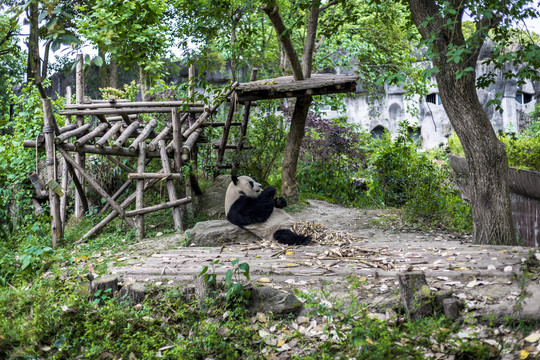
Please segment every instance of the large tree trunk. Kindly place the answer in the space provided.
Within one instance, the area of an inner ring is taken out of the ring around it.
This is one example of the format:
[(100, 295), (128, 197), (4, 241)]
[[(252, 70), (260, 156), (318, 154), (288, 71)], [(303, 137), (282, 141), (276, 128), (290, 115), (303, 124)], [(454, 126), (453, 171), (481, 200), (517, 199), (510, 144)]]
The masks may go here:
[(441, 63), (437, 81), (440, 95), (443, 100), (443, 106), (462, 144), (468, 162), (469, 174), (468, 180), (474, 228), (474, 242), (480, 244), (493, 244), (508, 245), (515, 244), (515, 234), (512, 221), (508, 180), (508, 163), (503, 144), (499, 141), (487, 116), (479, 102), (475, 87), (474, 74), (457, 80), (455, 71), (449, 70)]
[(34, 79), (36, 83), (41, 83), (41, 77), (40, 75), (41, 71), (40, 65), (39, 46), (39, 20), (38, 22), (39, 11), (38, 0), (30, 1), (29, 7), (29, 11), (28, 15), (30, 24), (30, 34), (28, 40), (28, 49), (27, 72), (27, 81)]
[(100, 56), (103, 61), (103, 62), (99, 70), (100, 82), (100, 86), (101, 88), (105, 88), (109, 87), (109, 79), (107, 71), (107, 65), (105, 60), (105, 56), (106, 52), (101, 48), (99, 48), (98, 51), (98, 56)]
[(117, 89), (118, 87), (118, 79), (117, 62), (116, 60), (111, 58), (110, 62), (109, 77), (110, 75), (109, 83), (109, 87)]
[(282, 193), (285, 197), (294, 202), (299, 200), (299, 193), (296, 182), (296, 172), (301, 145), (305, 132), (305, 125), (307, 116), (312, 99), (311, 95), (305, 97), (297, 98), (291, 121), (291, 124), (284, 156), (282, 174)]
[[(431, 47), (434, 53), (433, 61), (439, 70), (437, 74), (437, 82), (443, 106), (462, 144), (468, 162), (471, 209), (473, 214), (474, 232), (474, 242), (481, 244), (501, 244), (508, 245), (517, 243), (512, 221), (508, 179), (508, 163), (503, 144), (499, 142), (492, 126), (478, 99), (476, 88), (476, 74), (475, 70), (479, 53), (489, 29), (497, 24), (495, 18), (488, 16), (476, 20), (476, 27), (479, 31), (465, 42), (463, 35), (461, 22), (465, 10), (464, 3), (459, 0), (450, 0), (447, 6), (456, 10), (451, 20), (444, 17), (438, 3), (434, 0), (409, 0), (412, 17), (424, 40), (433, 40)], [(464, 55), (457, 62), (450, 58), (450, 52), (457, 48), (465, 50)], [(468, 68), (474, 71), (465, 72)], [(457, 74), (462, 75), (458, 80)]]

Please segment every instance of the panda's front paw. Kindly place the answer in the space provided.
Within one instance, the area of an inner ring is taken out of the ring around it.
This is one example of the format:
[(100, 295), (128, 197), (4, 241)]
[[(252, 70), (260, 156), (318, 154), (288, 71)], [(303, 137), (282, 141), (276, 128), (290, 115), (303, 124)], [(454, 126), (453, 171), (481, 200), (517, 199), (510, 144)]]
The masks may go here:
[(286, 199), (282, 197), (279, 197), (274, 199), (274, 204), (275, 208), (283, 209), (283, 208), (287, 207), (287, 203)]
[(270, 187), (265, 188), (261, 195), (270, 197), (274, 197), (277, 193), (277, 191), (274, 187), (268, 186)]

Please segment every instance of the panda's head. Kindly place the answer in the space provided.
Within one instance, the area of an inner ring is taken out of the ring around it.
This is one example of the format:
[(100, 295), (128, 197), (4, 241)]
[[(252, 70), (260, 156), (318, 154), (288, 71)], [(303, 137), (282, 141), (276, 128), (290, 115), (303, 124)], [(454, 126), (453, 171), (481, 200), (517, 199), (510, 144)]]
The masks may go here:
[(241, 176), (231, 175), (231, 182), (228, 187), (225, 198), (225, 213), (228, 214), (228, 212), (233, 203), (242, 195), (250, 197), (257, 197), (260, 193), (262, 191), (262, 187), (260, 183), (258, 183), (248, 176)]

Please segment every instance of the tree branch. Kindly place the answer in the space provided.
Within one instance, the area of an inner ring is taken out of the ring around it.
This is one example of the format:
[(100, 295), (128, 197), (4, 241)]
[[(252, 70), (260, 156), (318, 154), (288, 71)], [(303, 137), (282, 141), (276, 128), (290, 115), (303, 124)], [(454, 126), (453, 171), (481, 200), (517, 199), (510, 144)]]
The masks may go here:
[(319, 13), (325, 12), (323, 11), (327, 10), (330, 7), (338, 4), (338, 1), (336, 0), (332, 1), (331, 1), (327, 4), (321, 7), (320, 6)]
[(303, 58), (302, 65), (302, 71), (304, 78), (310, 78), (311, 76), (313, 60), (313, 55), (315, 47), (315, 43), (317, 30), (319, 16), (320, 0), (313, 0), (309, 18), (308, 22), (307, 33), (304, 48)]
[(272, 24), (285, 51), (289, 60), (293, 72), (293, 76), (296, 81), (304, 80), (304, 78), (298, 56), (295, 50), (290, 38), (289, 31), (285, 26), (279, 13), (279, 9), (275, 2), (270, 5), (264, 5), (263, 10), (267, 15), (272, 23)]

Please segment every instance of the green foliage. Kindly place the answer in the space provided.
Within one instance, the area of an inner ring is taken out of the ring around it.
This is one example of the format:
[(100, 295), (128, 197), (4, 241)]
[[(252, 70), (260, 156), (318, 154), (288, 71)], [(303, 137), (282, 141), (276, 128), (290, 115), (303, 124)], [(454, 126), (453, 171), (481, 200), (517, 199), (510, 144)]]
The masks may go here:
[[(245, 290), (240, 277), (244, 276), (246, 282), (249, 282), (250, 278), (250, 269), (248, 263), (239, 263), (239, 259), (238, 258), (231, 260), (231, 268), (227, 269), (224, 281), (226, 293), (226, 300), (228, 305), (231, 306), (245, 305), (251, 294), (251, 290)], [(204, 277), (204, 281), (210, 284), (215, 284), (217, 279), (215, 269), (215, 265), (226, 266), (226, 264), (217, 259), (209, 263), (210, 267), (206, 265), (202, 267), (201, 271), (198, 276), (200, 277)], [(211, 273), (207, 272), (211, 268)]]
[(100, 88), (101, 95), (103, 99), (107, 100), (111, 97), (118, 99), (126, 99), (130, 101), (135, 101), (135, 97), (136, 97), (139, 91), (138, 85), (137, 85), (134, 80), (129, 84), (124, 84), (124, 90), (113, 88)]
[(260, 182), (265, 186), (271, 182), (275, 184), (275, 179), (280, 169), (287, 140), (287, 130), (283, 116), (276, 114), (275, 110), (277, 105), (277, 101), (267, 101), (259, 103), (260, 105), (250, 118), (248, 132), (249, 136), (244, 139), (246, 146), (252, 146), (252, 149), (242, 151), (240, 155), (240, 165), (238, 173), (249, 174)]
[(472, 216), (470, 208), (460, 197), (459, 193), (451, 183), (451, 177), (446, 169), (440, 167), (417, 149), (413, 138), (407, 133), (408, 123), (404, 122), (400, 124), (399, 134), (393, 141), (387, 133), (380, 141), (379, 145), (370, 158), (370, 172), (373, 183), (370, 187), (370, 192), (386, 206), (403, 206), (406, 219), (410, 221), (426, 221), (432, 225), (437, 225), (453, 230), (469, 231), (472, 227)]

